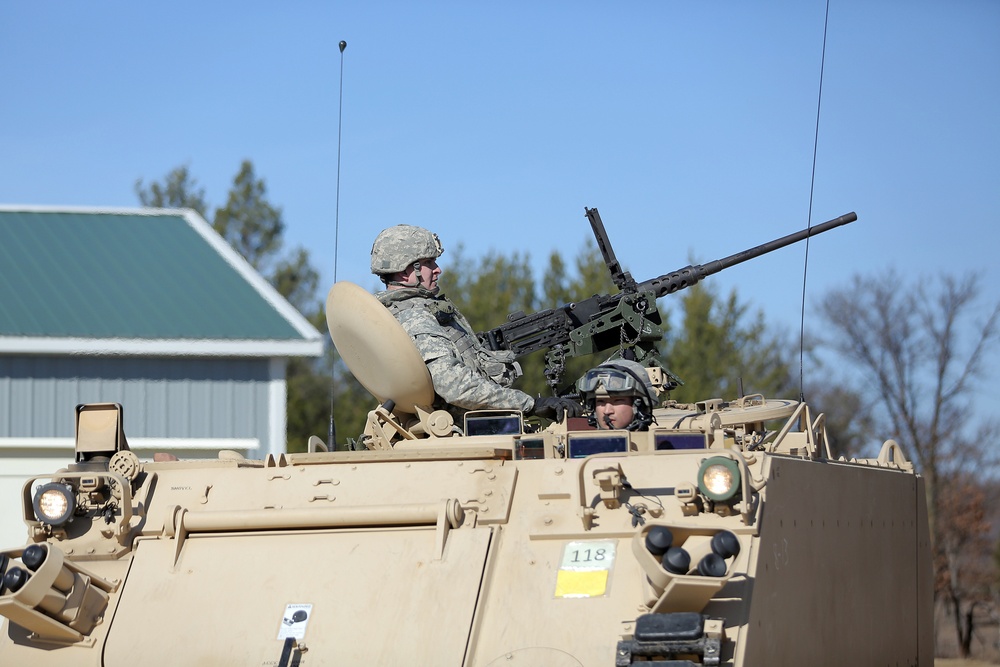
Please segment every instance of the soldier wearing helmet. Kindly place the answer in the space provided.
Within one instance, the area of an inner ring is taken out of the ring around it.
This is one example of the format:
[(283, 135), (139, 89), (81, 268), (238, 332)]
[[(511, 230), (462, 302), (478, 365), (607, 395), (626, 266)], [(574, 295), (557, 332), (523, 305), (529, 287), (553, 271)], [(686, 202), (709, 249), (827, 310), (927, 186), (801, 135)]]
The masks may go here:
[(443, 253), (443, 247), (437, 235), (421, 227), (402, 224), (383, 230), (374, 241), (371, 253), (371, 273), (378, 275), (388, 289), (422, 287), (435, 295), (437, 292), (437, 279), (441, 272), (437, 265), (436, 259)]
[(605, 362), (589, 371), (577, 381), (576, 388), (584, 399), (590, 425), (602, 429), (646, 430), (654, 420), (653, 409), (658, 403), (657, 392), (644, 366), (634, 361), (622, 359), (613, 359)]
[(442, 272), (436, 261), (444, 251), (437, 235), (421, 227), (401, 224), (383, 230), (374, 241), (371, 253), (371, 269), (382, 281), (387, 289), (375, 295), (393, 314), (413, 340), (429, 370), (436, 394), (435, 408), (448, 409), (460, 424), (465, 411), (477, 409), (516, 409), (527, 413), (562, 421), (564, 414), (577, 417), (582, 411), (582, 405), (569, 399), (552, 397), (533, 397), (510, 386), (522, 374), (512, 352), (488, 350), (482, 345), (468, 321), (439, 290), (437, 282)]

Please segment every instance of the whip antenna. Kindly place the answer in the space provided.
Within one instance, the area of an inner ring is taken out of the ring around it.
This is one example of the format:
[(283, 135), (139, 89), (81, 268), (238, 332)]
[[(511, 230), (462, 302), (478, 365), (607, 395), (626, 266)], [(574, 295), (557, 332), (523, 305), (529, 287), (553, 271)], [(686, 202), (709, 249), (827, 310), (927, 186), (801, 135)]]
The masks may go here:
[[(825, 16), (819, 80), (818, 94), (811, 176), (807, 221), (807, 228), (811, 229), (811, 219), (812, 215), (819, 133), (822, 95), (829, 14), (830, 0), (827, 0)], [(799, 383), (800, 389), (799, 400), (804, 402), (804, 331), (806, 292), (806, 281), (808, 266), (809, 244), (809, 235), (805, 240), (802, 297), (800, 316), (800, 324)]]
[[(339, 208), (342, 132), (343, 71), (344, 59), (344, 52), (347, 46), (347, 42), (342, 40), (339, 44), (340, 58), (340, 70), (338, 116), (338, 142), (335, 205), (335, 231), (333, 275), (335, 284), (337, 281), (337, 269), (339, 246)], [(328, 434), (328, 451), (335, 451), (336, 430), (334, 418), (335, 380), (336, 354), (336, 348), (331, 348), (333, 363), (331, 367), (330, 416)]]
[(337, 282), (337, 269), (339, 234), (339, 206), (340, 184), (341, 156), (342, 118), (343, 86), (343, 78), (344, 52), (347, 46), (347, 42), (342, 40), (339, 44), (340, 58), (340, 73), (339, 92), (338, 115), (338, 143), (336, 184), (335, 207), (335, 242), (334, 265), (334, 282)]

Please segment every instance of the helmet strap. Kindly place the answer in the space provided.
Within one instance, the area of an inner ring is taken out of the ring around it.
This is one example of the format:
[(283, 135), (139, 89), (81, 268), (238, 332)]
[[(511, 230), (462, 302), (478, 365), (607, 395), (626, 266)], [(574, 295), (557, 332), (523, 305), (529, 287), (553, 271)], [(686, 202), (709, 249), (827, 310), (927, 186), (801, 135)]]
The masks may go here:
[(411, 266), (413, 270), (415, 278), (415, 282), (406, 283), (398, 281), (385, 281), (385, 285), (393, 285), (401, 287), (410, 288), (420, 287), (423, 282), (421, 271), (422, 266), (420, 260), (414, 262)]
[(646, 412), (647, 405), (645, 401), (638, 397), (634, 397), (632, 406), (633, 408), (633, 419), (627, 427), (626, 425), (626, 430), (632, 431), (645, 430), (655, 420), (651, 412)]

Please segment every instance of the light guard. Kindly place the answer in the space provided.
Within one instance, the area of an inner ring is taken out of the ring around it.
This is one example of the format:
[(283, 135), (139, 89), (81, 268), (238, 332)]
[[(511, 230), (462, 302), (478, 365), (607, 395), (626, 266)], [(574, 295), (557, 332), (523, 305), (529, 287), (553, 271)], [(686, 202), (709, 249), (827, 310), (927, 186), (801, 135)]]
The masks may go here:
[(718, 456), (709, 458), (702, 462), (698, 472), (698, 487), (702, 494), (711, 500), (717, 502), (729, 501), (740, 491), (741, 477), (738, 463), (727, 457)]
[(34, 494), (32, 503), (36, 519), (45, 524), (53, 526), (61, 526), (71, 520), (76, 508), (76, 499), (74, 491), (67, 485), (55, 482), (50, 482), (37, 488)]

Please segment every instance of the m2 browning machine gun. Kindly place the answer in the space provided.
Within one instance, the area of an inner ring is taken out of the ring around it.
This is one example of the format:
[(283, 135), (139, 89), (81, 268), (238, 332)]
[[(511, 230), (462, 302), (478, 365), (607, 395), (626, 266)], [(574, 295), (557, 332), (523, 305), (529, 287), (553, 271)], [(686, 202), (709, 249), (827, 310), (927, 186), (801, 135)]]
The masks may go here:
[(642, 361), (653, 354), (653, 347), (663, 334), (656, 299), (692, 286), (704, 278), (730, 267), (856, 220), (858, 216), (853, 212), (718, 260), (695, 266), (688, 266), (638, 284), (619, 264), (597, 209), (585, 208), (586, 213), (613, 281), (620, 291), (614, 294), (595, 295), (587, 299), (527, 315), (520, 311), (508, 315), (508, 321), (495, 328), (478, 334), (485, 346), (493, 350), (511, 350), (519, 358), (541, 349), (548, 349), (545, 360), (547, 381), (555, 392), (558, 388), (566, 358), (585, 355), (616, 347), (633, 348), (637, 360)]

